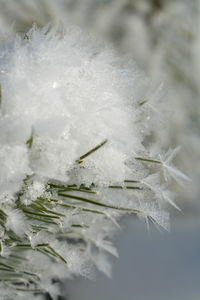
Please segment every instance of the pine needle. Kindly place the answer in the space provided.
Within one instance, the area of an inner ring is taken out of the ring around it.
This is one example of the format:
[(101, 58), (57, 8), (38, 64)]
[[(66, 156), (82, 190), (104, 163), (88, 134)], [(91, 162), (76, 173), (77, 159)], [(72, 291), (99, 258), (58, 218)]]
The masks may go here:
[(98, 150), (108, 142), (107, 138), (106, 140), (105, 140), (95, 147), (80, 157), (79, 160), (77, 160), (78, 163), (82, 163), (83, 162), (83, 158), (84, 159), (90, 155)]

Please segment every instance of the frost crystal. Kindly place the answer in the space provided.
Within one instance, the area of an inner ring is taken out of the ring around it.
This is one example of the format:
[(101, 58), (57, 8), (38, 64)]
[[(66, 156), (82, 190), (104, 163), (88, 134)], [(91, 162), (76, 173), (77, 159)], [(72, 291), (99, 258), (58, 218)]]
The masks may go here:
[[(17, 37), (14, 41), (2, 43), (0, 47), (1, 54), (0, 59), (1, 104), (0, 127), (0, 160), (1, 164), (0, 175), (0, 222), (1, 230), (0, 249), (1, 289), (6, 294), (5, 299), (24, 299), (23, 291), (42, 293), (48, 291), (55, 300), (59, 292), (56, 285), (52, 285), (52, 279), (59, 280), (78, 274), (90, 276), (94, 265), (110, 276), (110, 269), (107, 262), (107, 252), (117, 256), (117, 251), (109, 240), (118, 225), (117, 218), (125, 213), (137, 215), (167, 229), (169, 228), (169, 217), (165, 210), (165, 204), (171, 201), (167, 200), (166, 184), (162, 190), (160, 165), (154, 160), (146, 159), (151, 150), (145, 138), (154, 127), (154, 112), (149, 119), (148, 105), (144, 105), (143, 100), (148, 93), (148, 80), (130, 63), (121, 63), (115, 54), (90, 36), (77, 29), (71, 29), (62, 37), (45, 27), (41, 30), (33, 29), (23, 37)], [(157, 173), (148, 180), (151, 173)]]

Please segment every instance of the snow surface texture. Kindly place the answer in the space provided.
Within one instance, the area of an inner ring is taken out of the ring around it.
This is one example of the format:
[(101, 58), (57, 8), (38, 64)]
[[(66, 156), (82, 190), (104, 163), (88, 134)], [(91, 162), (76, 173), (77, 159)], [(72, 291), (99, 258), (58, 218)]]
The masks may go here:
[(138, 64), (154, 82), (164, 81), (167, 92), (165, 96), (164, 106), (171, 116), (164, 135), (162, 134), (157, 137), (161, 139), (164, 147), (170, 144), (182, 146), (182, 150), (176, 162), (192, 179), (192, 183), (187, 191), (179, 193), (181, 203), (185, 202), (186, 206), (190, 209), (199, 209), (199, 200), (198, 202), (200, 170), (199, 166), (196, 162), (200, 160), (199, 153), (200, 142), (199, 138), (200, 118), (199, 99), (200, 95), (199, 84), (199, 52), (200, 36), (198, 30), (200, 15), (200, 0), (194, 0), (189, 1), (185, 0), (85, 0), (87, 1), (76, 0), (72, 1), (66, 0), (61, 2), (65, 4), (66, 12), (66, 17), (62, 20), (68, 24), (73, 23), (90, 28), (98, 34), (113, 44), (121, 55), (126, 55), (134, 59)]
[[(119, 225), (117, 221), (121, 214), (130, 213), (145, 219), (148, 225), (149, 220), (168, 230), (169, 226), (169, 217), (165, 210), (167, 202), (176, 206), (167, 188), (172, 177), (180, 183), (188, 179), (172, 165), (172, 161), (179, 148), (164, 153), (157, 142), (153, 145), (148, 142), (148, 137), (152, 135), (159, 123), (160, 131), (162, 125), (159, 110), (159, 101), (162, 95), (160, 87), (153, 93), (149, 87), (149, 82), (133, 63), (120, 61), (115, 53), (94, 38), (78, 29), (67, 29), (66, 33), (58, 34), (47, 27), (41, 30), (33, 29), (24, 35), (0, 44), (0, 82), (1, 86), (0, 101), (1, 108), (0, 123), (0, 198), (1, 250), (0, 267), (2, 272), (1, 299), (26, 299), (25, 289), (33, 293), (48, 291), (55, 300), (59, 292), (58, 286), (52, 282), (76, 275), (92, 276), (94, 265), (110, 277), (111, 271), (107, 256), (107, 252), (117, 256), (117, 251), (109, 240)], [(41, 25), (46, 23), (45, 18), (41, 17)], [(13, 27), (13, 31), (24, 31)]]
[[(58, 285), (50, 283), (52, 279), (63, 279), (78, 274), (85, 276), (93, 276), (93, 264), (110, 277), (111, 271), (106, 252), (117, 255), (117, 251), (109, 241), (118, 226), (117, 220), (122, 213), (136, 214), (147, 221), (151, 220), (169, 230), (168, 215), (165, 211), (165, 204), (169, 203), (176, 206), (167, 188), (171, 176), (181, 183), (187, 178), (170, 164), (178, 149), (163, 154), (158, 142), (150, 146), (146, 137), (155, 133), (155, 128), (161, 125), (161, 116), (159, 112), (160, 88), (153, 93), (148, 91), (149, 82), (137, 69), (135, 65), (121, 63), (113, 52), (97, 41), (77, 30), (69, 29), (64, 39), (45, 29), (41, 31), (32, 31), (22, 37), (0, 45), (0, 82), (1, 86), (0, 155), (1, 168), (0, 172), (1, 218), (1, 256), (0, 260), (2, 276), (1, 295), (2, 299), (27, 299), (27, 294), (19, 288), (41, 292), (48, 291), (55, 300), (59, 292)], [(12, 14), (8, 11), (9, 20), (16, 19), (16, 26), (8, 26), (8, 18), (1, 16), (1, 36), (5, 41), (16, 32), (25, 32), (31, 25), (34, 19), (38, 25), (45, 25), (50, 19), (55, 27), (61, 18), (61, 10), (44, 1), (30, 2), (0, 1), (5, 5), (15, 3)], [(90, 10), (88, 3), (87, 10), (75, 19), (80, 24), (84, 24)], [(24, 5), (32, 9), (32, 16), (24, 14)], [(47, 7), (52, 9), (52, 14), (45, 14)], [(18, 258), (13, 257), (18, 250)], [(137, 53), (142, 55), (141, 48)]]
[[(78, 20), (87, 26), (95, 28), (96, 32), (112, 42), (121, 54), (125, 54), (137, 61), (138, 65), (144, 70), (153, 81), (158, 82), (162, 80), (165, 84), (167, 92), (164, 98), (164, 106), (166, 111), (174, 111), (172, 113), (164, 135), (162, 133), (159, 137), (164, 147), (170, 144), (182, 146), (182, 150), (176, 162), (192, 179), (192, 183), (188, 189), (179, 193), (180, 203), (185, 202), (187, 208), (194, 210), (199, 209), (199, 186), (200, 170), (198, 162), (200, 158), (200, 154), (199, 150), (200, 144), (199, 134), (200, 124), (200, 108), (199, 101), (200, 97), (199, 82), (199, 54), (200, 36), (198, 31), (200, 15), (200, 0), (194, 0), (111, 0), (105, 1), (103, 0), (95, 1), (96, 6), (92, 0), (87, 1), (90, 10), (86, 10), (78, 9), (86, 14)], [(78, 16), (77, 9), (73, 13)], [(81, 8), (81, 1), (78, 1)], [(88, 16), (96, 16), (93, 18)]]
[(163, 81), (167, 91), (164, 102), (165, 110), (174, 113), (170, 117), (170, 121), (166, 125), (165, 134), (159, 132), (157, 139), (161, 139), (164, 147), (182, 145), (182, 150), (176, 162), (192, 179), (192, 185), (183, 193), (179, 193), (182, 204), (184, 199), (193, 201), (192, 208), (195, 202), (199, 207), (197, 200), (199, 192), (199, 183), (200, 171), (197, 162), (199, 158), (199, 131), (200, 125), (199, 94), (199, 71), (199, 48), (200, 40), (198, 32), (200, 9), (200, 0), (84, 0), (44, 0), (30, 1), (0, 0), (0, 39), (6, 39), (18, 32), (26, 32), (33, 23), (42, 26), (50, 22), (54, 28), (59, 26), (61, 21), (64, 27), (73, 24), (91, 29), (107, 41), (112, 42), (121, 55), (127, 55), (136, 61), (140, 68), (142, 68), (155, 83)]

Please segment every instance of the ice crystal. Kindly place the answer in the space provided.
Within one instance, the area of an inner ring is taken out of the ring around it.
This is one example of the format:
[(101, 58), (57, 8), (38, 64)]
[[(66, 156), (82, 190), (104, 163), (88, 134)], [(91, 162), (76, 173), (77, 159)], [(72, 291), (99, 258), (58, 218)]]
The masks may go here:
[[(0, 177), (0, 224), (1, 228), (0, 251), (1, 286), (5, 294), (5, 299), (22, 299), (22, 292), (39, 293), (49, 292), (55, 300), (59, 292), (56, 284), (52, 284), (52, 280), (57, 281), (78, 274), (90, 277), (94, 264), (109, 276), (110, 270), (106, 261), (102, 262), (106, 252), (117, 256), (117, 252), (110, 241), (112, 235), (118, 227), (118, 218), (125, 213), (136, 215), (169, 230), (169, 217), (165, 209), (165, 203), (169, 202), (161, 193), (163, 184), (158, 184), (157, 176), (162, 180), (160, 173), (150, 167), (149, 163), (156, 165), (156, 161), (149, 159), (150, 146), (145, 140), (150, 131), (150, 127), (155, 128), (153, 111), (151, 118), (147, 120), (146, 116), (150, 114), (147, 105), (141, 105), (141, 101), (148, 92), (148, 81), (142, 73), (138, 71), (132, 63), (122, 63), (114, 52), (81, 30), (71, 28), (62, 36), (46, 27), (40, 30), (35, 28), (22, 37), (18, 36), (14, 40), (1, 43), (0, 70), (1, 95), (0, 138), (0, 160), (1, 164)], [(150, 188), (146, 177), (154, 172), (158, 174), (151, 183), (154, 188)]]

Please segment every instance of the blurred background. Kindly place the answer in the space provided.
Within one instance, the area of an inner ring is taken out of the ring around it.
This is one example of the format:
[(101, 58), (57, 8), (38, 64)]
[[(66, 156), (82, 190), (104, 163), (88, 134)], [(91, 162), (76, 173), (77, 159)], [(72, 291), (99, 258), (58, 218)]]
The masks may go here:
[(152, 227), (148, 233), (145, 225), (138, 220), (126, 217), (121, 223), (122, 229), (116, 241), (120, 256), (120, 260), (111, 258), (113, 265), (113, 278), (109, 279), (98, 273), (94, 282), (81, 278), (64, 283), (64, 289), (67, 296), (63, 299), (116, 300), (169, 300), (195, 300), (200, 299), (200, 201), (199, 197), (200, 191), (200, 54), (200, 0), (28, 0), (0, 0), (0, 42), (13, 37), (16, 33), (23, 34), (35, 24), (40, 27), (48, 24), (60, 31), (75, 25), (90, 31), (115, 49), (119, 55), (135, 61), (138, 67), (150, 77), (154, 86), (158, 86), (163, 82), (163, 117), (166, 117), (164, 137), (162, 131), (158, 137), (164, 148), (181, 146), (182, 148), (176, 159), (176, 165), (191, 178), (191, 183), (180, 187), (175, 186), (174, 190), (177, 195), (176, 201), (183, 212), (172, 211), (171, 233), (162, 232)]
[(130, 220), (123, 220), (123, 226), (124, 230), (119, 236), (116, 244), (119, 252), (120, 259), (112, 259), (113, 269), (113, 279), (108, 279), (102, 274), (98, 273), (94, 281), (83, 279), (72, 280), (65, 285), (66, 294), (68, 295), (67, 299), (86, 300), (87, 299), (96, 300), (109, 299), (126, 300), (199, 300), (200, 294), (199, 277), (200, 279), (200, 236), (199, 238), (200, 222), (198, 219), (182, 218), (172, 223), (172, 229), (170, 234), (162, 233), (155, 229), (147, 232), (145, 225), (131, 218)]

